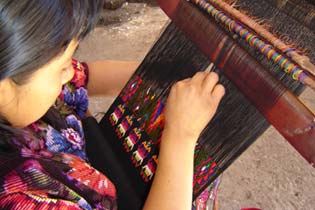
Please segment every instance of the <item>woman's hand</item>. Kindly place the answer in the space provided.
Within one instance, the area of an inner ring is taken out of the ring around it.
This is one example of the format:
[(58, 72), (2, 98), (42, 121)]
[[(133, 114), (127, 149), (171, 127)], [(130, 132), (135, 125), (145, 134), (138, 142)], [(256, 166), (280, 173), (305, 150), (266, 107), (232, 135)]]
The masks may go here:
[(193, 139), (197, 140), (202, 131), (214, 115), (221, 100), (225, 92), (224, 86), (217, 84), (219, 79), (217, 74), (213, 72), (209, 73), (205, 72), (198, 72), (193, 77), (176, 83), (172, 88), (166, 105), (165, 120), (165, 132), (175, 133), (177, 137), (192, 137), (189, 139)]
[(187, 210), (191, 209), (193, 192), (192, 189), (194, 154), (195, 144), (201, 132), (214, 115), (218, 105), (223, 96), (225, 91), (222, 85), (218, 85), (218, 74), (201, 72), (203, 73), (197, 73), (194, 77), (176, 83), (172, 88), (166, 105), (165, 122), (166, 122), (162, 137), (159, 156), (158, 165), (149, 195), (144, 206), (144, 210), (171, 210), (176, 209)]

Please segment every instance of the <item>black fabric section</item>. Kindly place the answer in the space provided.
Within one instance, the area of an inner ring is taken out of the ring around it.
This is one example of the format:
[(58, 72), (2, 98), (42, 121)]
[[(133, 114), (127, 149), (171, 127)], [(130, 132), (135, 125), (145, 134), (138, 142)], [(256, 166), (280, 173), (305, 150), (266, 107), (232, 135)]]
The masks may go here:
[(85, 134), (86, 142), (86, 150), (87, 156), (92, 166), (98, 170), (103, 173), (113, 182), (115, 186), (117, 191), (118, 201), (117, 200), (119, 210), (135, 209), (141, 209), (145, 198), (141, 198), (135, 191), (137, 189), (128, 177), (129, 171), (126, 171), (122, 166), (118, 158), (116, 151), (112, 147), (108, 139), (104, 137), (103, 132), (100, 128), (97, 122), (93, 117), (89, 117), (82, 121)]

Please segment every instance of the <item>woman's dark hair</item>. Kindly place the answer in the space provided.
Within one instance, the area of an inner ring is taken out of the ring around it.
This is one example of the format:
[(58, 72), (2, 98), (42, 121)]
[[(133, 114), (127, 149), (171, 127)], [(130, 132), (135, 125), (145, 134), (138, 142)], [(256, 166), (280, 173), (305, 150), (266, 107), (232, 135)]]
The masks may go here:
[(45, 64), (61, 52), (73, 38), (82, 38), (92, 29), (96, 22), (98, 12), (102, 7), (102, 0), (0, 0), (0, 80), (10, 77), (17, 83), (22, 83), (31, 73)]
[[(29, 77), (32, 73), (54, 58), (66, 48), (72, 39), (76, 38), (81, 39), (87, 35), (95, 25), (98, 19), (98, 14), (103, 5), (103, 0), (0, 0), (0, 81), (6, 78), (11, 78), (16, 84), (23, 84)], [(0, 130), (8, 130), (12, 129), (0, 115)]]

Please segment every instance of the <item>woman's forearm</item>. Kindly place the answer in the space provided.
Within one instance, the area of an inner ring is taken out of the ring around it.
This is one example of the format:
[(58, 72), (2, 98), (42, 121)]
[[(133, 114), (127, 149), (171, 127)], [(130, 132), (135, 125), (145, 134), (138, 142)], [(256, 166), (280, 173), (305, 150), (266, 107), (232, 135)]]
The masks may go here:
[(225, 92), (223, 85), (217, 84), (219, 79), (217, 74), (213, 73), (199, 72), (194, 77), (180, 81), (173, 85), (166, 103), (165, 114), (165, 125), (162, 137), (158, 165), (149, 195), (145, 204), (144, 210), (171, 210), (175, 209), (186, 210), (190, 210), (192, 206), (193, 182), (193, 171), (194, 151), (197, 140), (202, 131), (215, 114), (217, 107)]
[(136, 61), (115, 61), (106, 60), (93, 62), (88, 63), (89, 70), (89, 74), (88, 91), (90, 96), (98, 95), (117, 96), (132, 75), (140, 64), (140, 62)]
[(144, 210), (172, 210), (176, 209), (185, 210), (190, 210), (192, 206), (192, 195), (193, 173), (193, 168), (194, 146), (195, 139), (188, 139), (189, 137), (176, 136), (177, 133), (165, 131), (163, 134), (159, 157), (157, 170), (155, 176), (151, 189), (145, 204)]

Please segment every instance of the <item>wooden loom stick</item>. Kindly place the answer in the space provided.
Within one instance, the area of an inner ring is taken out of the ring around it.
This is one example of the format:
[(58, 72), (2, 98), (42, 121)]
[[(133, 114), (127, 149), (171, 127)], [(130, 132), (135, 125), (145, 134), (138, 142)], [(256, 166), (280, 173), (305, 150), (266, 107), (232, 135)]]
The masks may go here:
[[(225, 2), (223, 1), (212, 0), (208, 0), (208, 1), (223, 12), (228, 14), (234, 18), (239, 22), (243, 24), (252, 30), (260, 36), (271, 43), (272, 45), (283, 53), (288, 55), (292, 60), (298, 64), (307, 71), (313, 75), (315, 75), (315, 67), (310, 61), (309, 57), (302, 55), (301, 55), (295, 51), (290, 51), (291, 48), (280, 40), (267, 30), (255, 21), (246, 15), (242, 13)], [(307, 83), (312, 78), (307, 78), (309, 80), (305, 82)], [(314, 88), (312, 84), (310, 84), (311, 87)]]
[[(190, 3), (183, 0), (176, 0), (170, 1), (162, 0), (158, 0), (161, 7), (165, 12), (175, 23), (199, 48), (237, 87), (256, 107), (265, 117), (288, 141), (308, 162), (314, 165), (315, 161), (315, 116), (309, 109), (296, 98), (292, 92), (288, 90), (282, 85), (279, 86), (279, 82), (261, 65), (244, 50), (233, 40), (228, 36), (224, 30), (220, 29), (195, 7)], [(215, 38), (212, 34), (216, 34)]]
[[(279, 50), (272, 45), (268, 43), (263, 39), (256, 35), (252, 30), (245, 27), (227, 15), (226, 16), (226, 11), (222, 12), (206, 0), (190, 0), (194, 3), (209, 14), (217, 23), (222, 24), (232, 33), (236, 34), (246, 41), (249, 45), (261, 53), (267, 58), (280, 67), (295, 80), (297, 80), (305, 84), (315, 90), (315, 80), (314, 76), (306, 73), (305, 74), (306, 70), (302, 69), (294, 60), (292, 63), (291, 59), (283, 55), (283, 53), (278, 52)], [(291, 56), (293, 52), (291, 48), (286, 48), (286, 54)], [(275, 42), (279, 40), (275, 40)]]
[(312, 8), (314, 8), (313, 10), (308, 7), (312, 5), (308, 5), (300, 4), (302, 3), (298, 0), (266, 0), (266, 2), (274, 7), (275, 7), (282, 11), (288, 15), (295, 18), (299, 23), (301, 23), (307, 27), (312, 31), (315, 32), (315, 10), (314, 5)]

